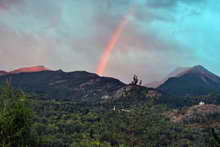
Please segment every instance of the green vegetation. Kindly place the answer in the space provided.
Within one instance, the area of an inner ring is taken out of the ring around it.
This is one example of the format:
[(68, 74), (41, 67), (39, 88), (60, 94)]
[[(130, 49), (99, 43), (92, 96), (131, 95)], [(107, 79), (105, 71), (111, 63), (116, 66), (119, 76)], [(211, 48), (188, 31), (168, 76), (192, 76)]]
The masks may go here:
[(201, 96), (181, 96), (183, 97), (179, 96), (163, 96), (158, 99), (157, 104), (166, 104), (170, 107), (175, 108), (179, 108), (187, 106), (191, 106), (199, 104), (201, 101), (205, 103), (206, 104), (213, 104), (220, 105), (220, 94), (212, 93), (207, 95)]
[[(102, 104), (98, 103), (94, 104), (90, 103), (68, 101), (48, 100), (36, 98), (28, 99), (22, 91), (13, 90), (9, 85), (0, 90), (0, 146), (5, 147), (31, 147), (35, 146), (44, 147), (167, 147), (165, 146), (174, 147), (188, 146), (201, 147), (217, 147), (219, 139), (219, 129), (201, 128), (186, 127), (184, 124), (173, 124), (166, 118), (163, 113), (170, 110), (168, 107), (154, 104), (154, 99), (146, 101), (144, 97), (135, 95), (137, 88), (133, 89), (134, 93), (129, 95), (124, 99)], [(142, 93), (141, 89), (138, 93)]]
[(37, 142), (37, 138), (34, 134), (33, 130), (31, 130), (32, 121), (32, 117), (33, 115), (32, 111), (27, 105), (27, 98), (24, 94), (24, 93), (20, 91), (16, 91), (11, 88), (9, 84), (7, 84), (5, 88), (1, 88), (0, 93), (0, 140), (0, 146), (5, 147), (17, 146), (21, 147), (26, 146), (34, 146)]

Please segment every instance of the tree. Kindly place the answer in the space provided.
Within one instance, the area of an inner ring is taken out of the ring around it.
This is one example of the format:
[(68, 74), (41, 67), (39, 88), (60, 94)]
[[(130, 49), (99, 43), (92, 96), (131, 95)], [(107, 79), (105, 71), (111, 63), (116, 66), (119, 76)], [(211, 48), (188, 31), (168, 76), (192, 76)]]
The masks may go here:
[(14, 91), (10, 85), (11, 84), (6, 84), (6, 86), (2, 88), (0, 88), (0, 139), (0, 146), (5, 147), (12, 147), (34, 146), (36, 138), (32, 140), (32, 132), (31, 128), (32, 124), (32, 119), (33, 115), (32, 111), (27, 105), (27, 98), (25, 94), (21, 91), (15, 90)]
[(213, 137), (216, 141), (219, 146), (220, 144), (220, 139), (217, 133), (216, 133), (214, 128), (211, 128), (211, 133)]
[(137, 85), (139, 81), (138, 77), (139, 76), (135, 75), (134, 74), (132, 82), (129, 84), (133, 85)]

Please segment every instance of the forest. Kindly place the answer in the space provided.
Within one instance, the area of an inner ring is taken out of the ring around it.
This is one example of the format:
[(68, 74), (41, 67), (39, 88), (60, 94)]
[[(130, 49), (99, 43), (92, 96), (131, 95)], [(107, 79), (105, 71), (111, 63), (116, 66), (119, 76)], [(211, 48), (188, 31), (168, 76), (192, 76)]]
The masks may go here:
[(47, 100), (34, 97), (30, 97), (22, 91), (13, 89), (10, 85), (7, 85), (1, 89), (0, 98), (0, 146), (5, 147), (24, 147), (28, 146), (45, 147), (149, 147), (181, 147), (186, 146), (215, 147), (219, 147), (219, 129), (208, 126), (202, 128), (200, 127), (194, 127), (181, 123), (176, 124), (170, 121), (163, 113), (174, 109), (166, 105), (156, 104), (154, 98), (144, 102), (141, 97), (135, 97), (134, 95), (123, 100), (128, 103), (123, 103), (122, 100), (104, 103), (97, 103), (93, 104), (84, 102), (76, 102), (64, 100)]

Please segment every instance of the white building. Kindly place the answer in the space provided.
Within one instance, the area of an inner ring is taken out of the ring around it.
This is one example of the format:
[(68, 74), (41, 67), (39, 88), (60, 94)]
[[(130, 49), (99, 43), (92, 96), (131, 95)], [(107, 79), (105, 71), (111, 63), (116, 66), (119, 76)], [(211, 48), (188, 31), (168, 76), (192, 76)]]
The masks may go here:
[(199, 104), (200, 105), (204, 105), (205, 104), (202, 100)]

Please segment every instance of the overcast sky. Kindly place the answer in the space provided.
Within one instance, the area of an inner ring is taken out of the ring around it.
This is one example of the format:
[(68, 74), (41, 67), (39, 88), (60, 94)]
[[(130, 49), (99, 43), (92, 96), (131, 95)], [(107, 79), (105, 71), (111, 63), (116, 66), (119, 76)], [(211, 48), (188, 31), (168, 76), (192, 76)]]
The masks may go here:
[(10, 70), (20, 67), (36, 65), (44, 65), (52, 69), (62, 69), (66, 71), (85, 70), (91, 72), (95, 72), (100, 58), (106, 45), (109, 41), (113, 32), (127, 14), (130, 8), (134, 9), (132, 14), (129, 18), (129, 22), (121, 36), (118, 43), (113, 50), (104, 75), (116, 77), (124, 81), (129, 81), (133, 74), (137, 74), (145, 83), (160, 79), (165, 76), (176, 67), (183, 66), (191, 66), (199, 64), (203, 65), (212, 71), (220, 75), (220, 9), (220, 4), (219, 0), (0, 0), (0, 70)]

